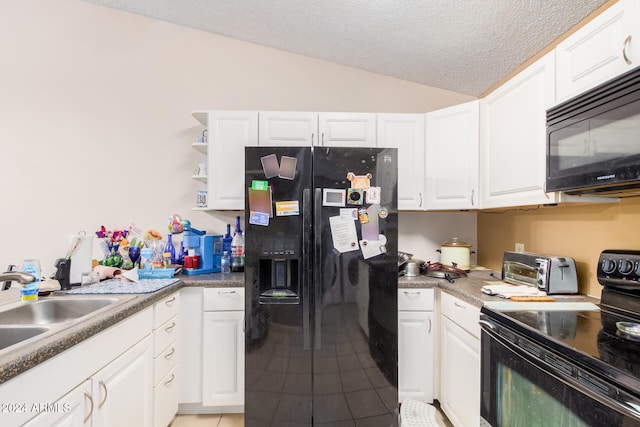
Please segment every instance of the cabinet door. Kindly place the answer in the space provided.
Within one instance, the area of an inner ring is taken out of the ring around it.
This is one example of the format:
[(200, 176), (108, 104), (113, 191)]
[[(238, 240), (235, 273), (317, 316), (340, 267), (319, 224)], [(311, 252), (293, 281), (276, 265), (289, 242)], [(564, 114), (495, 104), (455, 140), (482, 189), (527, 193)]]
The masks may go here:
[(620, 0), (566, 39), (556, 47), (556, 61), (557, 97), (559, 102), (563, 101), (627, 71), (640, 64), (640, 5), (637, 0)]
[(554, 95), (553, 51), (527, 68), (481, 101), (480, 176), (481, 203), (479, 208), (488, 208), (555, 203), (555, 195), (546, 195), (544, 188), (546, 177), (546, 109), (552, 106)]
[(245, 111), (213, 111), (208, 114), (208, 131), (209, 139), (208, 160), (208, 208), (224, 210), (244, 210), (244, 150), (246, 146), (256, 146), (258, 142), (258, 113)]
[(63, 397), (51, 405), (47, 403), (47, 408), (42, 408), (39, 410), (40, 414), (25, 424), (24, 427), (84, 427), (91, 426), (91, 420), (94, 404), (92, 397), (91, 380), (87, 380), (81, 384)]
[(305, 112), (259, 112), (259, 146), (309, 146), (313, 145), (317, 142), (318, 128), (318, 114)]
[(152, 378), (153, 359), (152, 348), (152, 337), (148, 336), (116, 359), (92, 377), (94, 406), (93, 426), (152, 426), (152, 393), (153, 389)]
[(398, 311), (398, 395), (400, 403), (407, 398), (429, 403), (433, 402), (434, 336), (433, 312), (421, 311)]
[(319, 113), (319, 128), (320, 138), (319, 145), (323, 146), (346, 147), (376, 147), (376, 113)]
[(478, 156), (479, 134), (479, 101), (471, 102), (432, 112), (427, 114), (426, 163), (426, 205), (426, 209), (478, 209)]
[(223, 311), (213, 312), (203, 313), (203, 358), (202, 401), (203, 406), (227, 406), (244, 404), (244, 311)]
[(423, 114), (377, 114), (377, 147), (385, 147), (398, 148), (398, 210), (414, 210), (423, 209), (424, 180), (425, 119)]
[(473, 336), (445, 316), (441, 316), (441, 335), (440, 339), (441, 353), (441, 363), (440, 376), (441, 382), (440, 401), (441, 407), (453, 424), (457, 426), (478, 426), (480, 422), (480, 344), (479, 339)]

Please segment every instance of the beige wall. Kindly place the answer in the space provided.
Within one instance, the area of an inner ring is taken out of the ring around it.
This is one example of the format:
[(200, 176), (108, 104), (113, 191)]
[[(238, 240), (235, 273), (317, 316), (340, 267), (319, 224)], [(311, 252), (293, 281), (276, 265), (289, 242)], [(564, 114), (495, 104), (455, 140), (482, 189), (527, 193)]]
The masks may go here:
[(577, 263), (580, 292), (599, 297), (602, 287), (597, 283), (596, 271), (599, 254), (606, 249), (640, 249), (640, 197), (621, 199), (620, 203), (591, 205), (573, 205), (546, 207), (530, 210), (511, 210), (503, 212), (478, 212), (478, 264), (500, 271), (504, 251), (513, 250), (516, 242), (525, 243), (525, 251), (572, 257)]
[(192, 220), (194, 226), (218, 233), (236, 214), (191, 212), (198, 184), (189, 178), (201, 157), (189, 146), (201, 129), (191, 114), (192, 110), (211, 109), (403, 112), (425, 112), (471, 100), (463, 95), (266, 48), (74, 0), (3, 0), (0, 4), (0, 145), (2, 156), (0, 191), (2, 206), (0, 268), (26, 257), (40, 258), (46, 275), (52, 273), (55, 258), (65, 255), (68, 236), (80, 230), (93, 232), (101, 226), (121, 228), (133, 223), (140, 228), (155, 228), (164, 232), (169, 215), (176, 213)]

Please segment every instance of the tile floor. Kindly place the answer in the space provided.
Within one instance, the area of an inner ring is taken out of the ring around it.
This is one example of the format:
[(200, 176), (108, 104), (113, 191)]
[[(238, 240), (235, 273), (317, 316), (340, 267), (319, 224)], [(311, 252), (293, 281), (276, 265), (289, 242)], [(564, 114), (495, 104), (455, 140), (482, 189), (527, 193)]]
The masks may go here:
[[(244, 414), (224, 414), (222, 415), (178, 415), (174, 420), (170, 427), (244, 427)], [(443, 413), (437, 412), (436, 419), (441, 427), (451, 427), (452, 425)]]

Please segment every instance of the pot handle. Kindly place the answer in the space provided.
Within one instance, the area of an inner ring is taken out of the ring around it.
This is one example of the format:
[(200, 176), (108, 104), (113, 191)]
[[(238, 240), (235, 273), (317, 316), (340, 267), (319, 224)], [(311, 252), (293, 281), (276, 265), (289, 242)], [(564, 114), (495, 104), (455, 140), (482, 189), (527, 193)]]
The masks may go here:
[(441, 253), (441, 250), (439, 249), (437, 249), (436, 252)]

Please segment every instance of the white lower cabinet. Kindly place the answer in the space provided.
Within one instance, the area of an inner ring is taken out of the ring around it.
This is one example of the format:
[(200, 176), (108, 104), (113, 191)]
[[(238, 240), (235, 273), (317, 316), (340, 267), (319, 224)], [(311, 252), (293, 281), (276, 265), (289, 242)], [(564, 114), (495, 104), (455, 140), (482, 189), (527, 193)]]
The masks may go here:
[(434, 289), (398, 289), (398, 397), (400, 403), (408, 398), (429, 403), (433, 401), (434, 395), (434, 347), (435, 343), (434, 306)]
[(180, 347), (179, 343), (180, 327), (180, 293), (175, 293), (154, 304), (154, 330), (153, 334), (154, 340), (153, 363), (154, 368), (153, 377), (153, 426), (167, 426), (171, 421), (178, 411), (179, 381), (178, 363), (180, 358)]
[(28, 422), (28, 426), (152, 426), (153, 339), (151, 335), (153, 316), (152, 308), (148, 308), (80, 343), (52, 358), (0, 385), (0, 402), (14, 405), (11, 412), (0, 413), (0, 425), (22, 425)]
[(480, 422), (480, 344), (479, 309), (446, 293), (441, 291), (440, 307), (441, 311), (440, 326), (440, 404), (442, 409), (454, 426), (478, 426)]
[(92, 377), (92, 391), (94, 407), (91, 426), (152, 426), (151, 404), (152, 400), (152, 338), (149, 336), (112, 362)]
[(49, 406), (47, 410), (26, 423), (24, 427), (82, 427), (91, 426), (91, 419), (95, 405), (92, 395), (91, 380), (86, 380), (81, 384), (60, 399)]
[(207, 406), (235, 406), (244, 404), (244, 288), (239, 288), (204, 289), (203, 340), (202, 393), (202, 405)]

